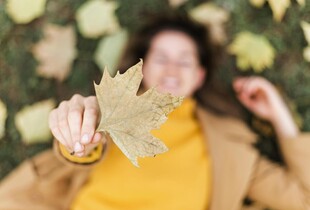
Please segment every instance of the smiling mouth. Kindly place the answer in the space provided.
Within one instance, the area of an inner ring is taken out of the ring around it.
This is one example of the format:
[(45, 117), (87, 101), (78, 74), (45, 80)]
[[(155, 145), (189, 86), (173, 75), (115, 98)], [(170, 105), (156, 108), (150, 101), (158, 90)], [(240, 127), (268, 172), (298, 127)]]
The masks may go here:
[(180, 83), (178, 79), (174, 77), (167, 77), (163, 78), (160, 84), (160, 88), (165, 92), (168, 92), (173, 94), (174, 92), (175, 94), (178, 89), (180, 84)]

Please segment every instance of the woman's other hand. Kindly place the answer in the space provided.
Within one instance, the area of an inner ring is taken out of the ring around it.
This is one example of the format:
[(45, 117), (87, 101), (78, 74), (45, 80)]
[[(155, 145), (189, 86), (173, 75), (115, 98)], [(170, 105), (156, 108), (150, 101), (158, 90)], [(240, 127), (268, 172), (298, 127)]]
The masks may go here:
[(99, 106), (97, 100), (95, 96), (84, 97), (80, 95), (76, 94), (70, 100), (61, 102), (57, 108), (51, 111), (49, 118), (49, 126), (53, 135), (58, 141), (66, 147), (69, 152), (77, 156), (81, 157), (87, 155), (89, 151), (97, 145), (103, 137), (102, 133), (95, 132), (97, 124), (100, 118), (100, 113)]
[(288, 108), (278, 92), (272, 83), (262, 77), (255, 76), (251, 77), (242, 77), (235, 79), (233, 83), (233, 87), (237, 94), (238, 98), (243, 105), (257, 116), (261, 118), (270, 122), (274, 127), (277, 133), (280, 138), (295, 138), (298, 134), (298, 129), (296, 125)]

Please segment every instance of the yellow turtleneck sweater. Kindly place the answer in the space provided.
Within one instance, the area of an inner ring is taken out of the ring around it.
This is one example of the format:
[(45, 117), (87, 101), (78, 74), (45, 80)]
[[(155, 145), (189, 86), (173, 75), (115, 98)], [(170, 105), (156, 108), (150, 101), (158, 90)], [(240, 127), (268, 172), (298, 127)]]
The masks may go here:
[(207, 153), (201, 129), (197, 120), (194, 116), (195, 102), (190, 99), (186, 99), (180, 107), (175, 110), (168, 116), (168, 120), (162, 125), (160, 129), (152, 132), (152, 134), (162, 140), (169, 148), (168, 152), (149, 158), (140, 158), (139, 161), (140, 168), (134, 167), (131, 163), (114, 144), (110, 148), (106, 157), (101, 163), (97, 164), (90, 175), (89, 180), (78, 194), (72, 205), (72, 210), (186, 210), (190, 209), (195, 210), (200, 210), (207, 209), (209, 202), (211, 186), (210, 176), (211, 174), (210, 160)]

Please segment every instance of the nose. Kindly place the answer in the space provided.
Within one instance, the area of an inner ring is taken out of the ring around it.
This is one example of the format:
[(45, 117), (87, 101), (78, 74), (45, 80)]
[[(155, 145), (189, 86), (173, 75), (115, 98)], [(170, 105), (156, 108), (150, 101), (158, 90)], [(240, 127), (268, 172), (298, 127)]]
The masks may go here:
[(170, 76), (174, 76), (177, 75), (179, 70), (178, 69), (178, 65), (174, 62), (167, 62), (166, 69), (166, 75)]

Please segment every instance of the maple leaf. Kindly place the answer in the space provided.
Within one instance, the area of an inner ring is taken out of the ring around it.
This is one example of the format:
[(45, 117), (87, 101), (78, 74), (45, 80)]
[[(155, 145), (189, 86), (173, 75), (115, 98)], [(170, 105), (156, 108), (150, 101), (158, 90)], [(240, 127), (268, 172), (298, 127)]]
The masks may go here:
[(310, 23), (303, 21), (302, 20), (300, 24), (303, 30), (304, 34), (304, 35), (309, 46), (310, 44)]
[(189, 0), (169, 0), (169, 5), (174, 8), (178, 7), (182, 5)]
[(108, 70), (109, 69), (111, 75), (115, 75), (116, 71), (112, 72), (112, 70), (116, 69), (116, 66), (119, 61), (120, 58), (126, 43), (127, 43), (128, 35), (127, 31), (123, 30), (121, 30), (121, 31), (112, 35), (103, 38), (99, 43), (95, 53), (95, 61), (98, 66), (103, 70), (106, 66)]
[(268, 0), (268, 2), (270, 6), (273, 13), (273, 16), (276, 21), (279, 22), (283, 19), (284, 16), (286, 11), (290, 5), (290, 0)]
[(189, 12), (190, 16), (198, 22), (205, 25), (209, 26), (210, 30), (210, 34), (213, 42), (219, 44), (223, 44), (227, 39), (225, 31), (223, 25), (229, 18), (229, 13), (225, 10), (212, 3), (205, 3), (196, 7)]
[(237, 65), (240, 69), (245, 70), (251, 67), (257, 72), (261, 72), (265, 67), (272, 67), (275, 55), (275, 50), (269, 42), (264, 36), (258, 35), (245, 31), (246, 32), (240, 32), (236, 37), (232, 44), (230, 44), (228, 48), (228, 52), (237, 56)]
[(77, 11), (76, 16), (78, 28), (82, 35), (87, 38), (97, 38), (102, 35), (106, 33), (111, 33), (115, 32), (120, 29), (119, 23), (115, 14), (115, 10), (118, 6), (115, 1), (97, 0), (90, 0), (83, 4)]
[(138, 90), (143, 76), (142, 73), (142, 61), (128, 69), (126, 73), (122, 74), (117, 73), (114, 79), (110, 77), (106, 68), (99, 86), (95, 84), (95, 89), (102, 116), (100, 123), (97, 130), (109, 135), (114, 142), (136, 167), (138, 165), (137, 158), (140, 157), (154, 156), (168, 150), (163, 142), (151, 135), (150, 131), (159, 128), (161, 124), (165, 122), (168, 114), (174, 109), (181, 104), (183, 97), (175, 97), (170, 94), (162, 94), (156, 91), (155, 88), (151, 88), (141, 95), (137, 95)]
[(260, 8), (265, 4), (266, 0), (249, 0), (251, 5), (256, 6), (254, 7)]
[(41, 142), (47, 142), (52, 136), (48, 124), (48, 116), (50, 112), (55, 106), (56, 102), (52, 99), (39, 102), (32, 105), (23, 107), (15, 116), (15, 124), (22, 137), (22, 141), (27, 144), (31, 144)]
[(303, 56), (306, 61), (310, 62), (310, 24), (307, 22), (303, 21), (302, 20), (300, 24), (303, 30), (305, 38), (308, 44), (309, 45), (305, 48), (304, 48), (303, 52)]
[(7, 14), (11, 17), (14, 22), (20, 24), (25, 24), (30, 22), (43, 14), (45, 10), (46, 0), (21, 0), (23, 1), (17, 0), (8, 0), (6, 6), (6, 10)]
[(306, 3), (305, 0), (297, 0), (297, 3), (302, 7), (304, 7)]
[[(256, 7), (260, 8), (264, 5), (266, 1), (268, 1), (270, 7), (273, 13), (273, 18), (278, 22), (280, 22), (283, 18), (285, 14), (291, 3), (291, 1), (290, 0), (249, 0), (250, 4)], [(298, 4), (302, 7), (306, 6), (305, 5), (305, 0), (296, 0)]]
[(5, 105), (0, 99), (0, 138), (2, 138), (4, 136), (5, 132), (5, 123), (7, 116), (7, 110)]
[(39, 61), (39, 65), (37, 68), (37, 73), (41, 76), (48, 78), (55, 78), (60, 81), (62, 81), (69, 75), (71, 68), (72, 63), (76, 56), (77, 52), (75, 48), (76, 40), (74, 30), (72, 26), (64, 26), (66, 27), (50, 24), (44, 28), (44, 39), (35, 44), (32, 50), (34, 57)]

